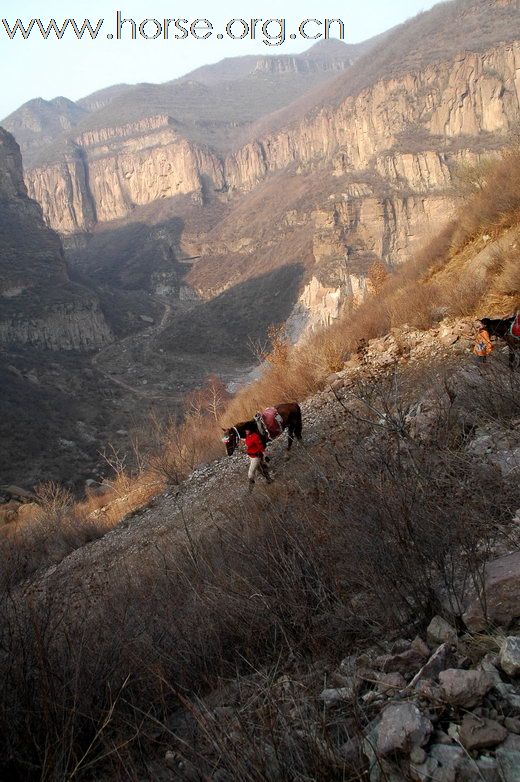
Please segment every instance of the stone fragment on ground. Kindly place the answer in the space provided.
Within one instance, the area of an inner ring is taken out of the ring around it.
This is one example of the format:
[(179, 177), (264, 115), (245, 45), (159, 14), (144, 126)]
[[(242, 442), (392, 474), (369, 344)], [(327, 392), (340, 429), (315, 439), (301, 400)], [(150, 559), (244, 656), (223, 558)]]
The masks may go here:
[(424, 656), (413, 648), (406, 651), (393, 655), (383, 655), (377, 658), (374, 663), (375, 667), (387, 673), (399, 673), (403, 675), (410, 674), (415, 674), (420, 667), (424, 664), (425, 660)]
[(484, 697), (494, 686), (494, 680), (491, 674), (481, 671), (454, 669), (449, 669), (439, 674), (439, 680), (444, 698), (450, 705), (468, 708), (479, 705)]
[(387, 696), (394, 695), (407, 687), (407, 683), (404, 677), (399, 673), (392, 673), (388, 674), (380, 674), (377, 688), (380, 693)]
[(402, 753), (410, 753), (414, 747), (420, 747), (426, 744), (433, 730), (432, 722), (425, 717), (414, 703), (400, 703), (398, 704), (391, 704), (384, 709), (379, 727), (379, 733), (377, 743), (377, 749), (380, 756), (384, 757), (397, 752)]
[(324, 702), (326, 706), (332, 706), (340, 703), (351, 702), (355, 699), (357, 692), (356, 686), (353, 682), (350, 686), (332, 689), (324, 689), (319, 696), (320, 700)]
[(495, 747), (507, 738), (508, 732), (504, 726), (493, 720), (484, 718), (480, 718), (470, 714), (466, 714), (462, 722), (459, 733), (460, 741), (467, 750), (482, 749)]
[(450, 647), (448, 643), (443, 643), (434, 653), (413, 678), (409, 686), (411, 690), (416, 687), (420, 681), (427, 680), (436, 681), (440, 673), (446, 668)]
[(437, 615), (431, 621), (427, 629), (427, 639), (431, 646), (437, 646), (445, 643), (452, 644), (457, 644), (457, 632), (455, 628), (444, 619)]
[(505, 673), (512, 677), (518, 677), (520, 674), (520, 637), (515, 636), (511, 636), (506, 638), (501, 648), (499, 659), (500, 666)]
[(513, 751), (503, 748), (499, 748), (496, 753), (496, 758), (500, 774), (500, 782), (520, 782), (520, 751)]

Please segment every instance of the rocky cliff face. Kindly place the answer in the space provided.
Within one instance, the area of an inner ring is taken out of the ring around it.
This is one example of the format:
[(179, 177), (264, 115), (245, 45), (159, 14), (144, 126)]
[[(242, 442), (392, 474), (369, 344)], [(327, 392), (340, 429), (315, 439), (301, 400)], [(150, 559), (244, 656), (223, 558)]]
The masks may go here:
[(20, 151), (12, 136), (0, 127), (0, 343), (3, 347), (30, 346), (52, 350), (84, 350), (102, 346), (110, 337), (110, 332), (94, 296), (81, 287), (69, 281), (59, 237), (45, 225), (40, 206), (28, 198), (23, 176)]
[[(188, 197), (195, 211), (202, 206), (220, 204), (228, 219), (207, 230), (197, 228), (195, 244), (186, 228), (184, 238), (195, 254), (209, 255), (227, 274), (194, 272), (191, 282), (201, 296), (213, 296), (277, 263), (277, 254), (290, 263), (307, 265), (306, 284), (294, 315), (298, 319), (304, 310), (307, 327), (329, 322), (340, 311), (345, 297), (362, 298), (369, 264), (379, 259), (390, 267), (408, 260), (431, 228), (438, 229), (452, 215), (453, 195), (451, 187), (454, 168), (461, 163), (475, 163), (482, 155), (494, 154), (517, 124), (520, 107), (520, 43), (503, 34), (508, 19), (486, 0), (450, 4), (474, 51), (459, 51), (457, 34), (449, 40), (454, 20), (441, 26), (443, 9), (431, 12), (436, 38), (431, 60), (421, 55), (428, 32), (421, 28), (407, 51), (397, 46), (405, 67), (385, 67), (386, 45), (378, 52), (378, 68), (371, 82), (369, 61), (346, 68), (328, 91), (307, 104), (299, 103), (258, 122), (250, 140), (227, 154), (185, 138), (182, 127), (165, 113), (130, 124), (78, 134), (63, 162), (28, 170), (26, 178), (30, 194), (41, 203), (48, 223), (65, 235), (74, 236), (99, 224), (139, 214), (139, 209), (179, 196)], [(255, 65), (260, 71), (314, 68), (315, 64), (289, 58), (262, 59)], [(244, 205), (271, 213), (269, 226), (261, 238), (244, 217)], [(295, 209), (289, 195), (306, 176), (320, 186), (307, 191), (304, 205)], [(269, 202), (248, 195), (262, 192), (265, 184), (277, 181), (280, 188), (268, 192)], [(297, 232), (299, 237), (292, 257), (285, 247)], [(517, 2), (510, 3), (512, 24), (518, 17)], [(491, 31), (487, 39), (482, 31), (483, 19)], [(209, 261), (198, 268), (208, 269)]]
[(511, 43), (483, 53), (466, 53), (451, 61), (376, 84), (334, 106), (326, 106), (281, 131), (265, 135), (225, 157), (185, 140), (176, 130), (171, 118), (160, 115), (125, 127), (85, 133), (75, 139), (74, 154), (64, 162), (26, 172), (29, 194), (41, 203), (50, 225), (64, 234), (88, 230), (95, 221), (103, 222), (128, 215), (134, 207), (179, 194), (190, 194), (200, 202), (206, 188), (214, 192), (250, 190), (271, 173), (296, 164), (300, 167), (333, 165), (336, 175), (368, 171), (376, 173), (392, 189), (422, 194), (445, 190), (451, 182), (450, 167), (465, 155), (473, 155), (473, 145), (485, 145), (490, 134), (504, 138), (517, 121), (520, 104), (520, 43)]
[(158, 116), (127, 126), (85, 133), (76, 138), (72, 153), (64, 162), (29, 170), (26, 175), (29, 194), (41, 204), (49, 224), (64, 235), (88, 230), (97, 222), (104, 222), (127, 216), (134, 207), (177, 195), (192, 195), (195, 200), (202, 203), (206, 179), (214, 189), (223, 189), (225, 185), (222, 163), (210, 152), (191, 143), (177, 133), (169, 117)]

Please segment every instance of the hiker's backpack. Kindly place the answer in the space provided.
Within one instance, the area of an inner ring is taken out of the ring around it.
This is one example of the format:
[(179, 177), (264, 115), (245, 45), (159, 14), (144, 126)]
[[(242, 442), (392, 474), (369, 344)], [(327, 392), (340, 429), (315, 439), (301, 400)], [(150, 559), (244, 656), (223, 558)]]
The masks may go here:
[(511, 335), (517, 338), (520, 338), (520, 313), (518, 313), (511, 327)]

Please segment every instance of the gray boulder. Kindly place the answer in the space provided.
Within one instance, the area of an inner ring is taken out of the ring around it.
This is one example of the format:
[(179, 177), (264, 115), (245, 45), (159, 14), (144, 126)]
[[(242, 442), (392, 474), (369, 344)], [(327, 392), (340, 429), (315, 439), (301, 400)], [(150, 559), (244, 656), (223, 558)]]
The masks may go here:
[(496, 753), (496, 757), (500, 773), (501, 782), (520, 782), (520, 751), (513, 751), (503, 748), (499, 748)]
[(427, 629), (427, 637), (428, 641), (433, 647), (444, 643), (453, 644), (457, 644), (457, 632), (454, 627), (441, 617), (435, 615)]
[(500, 782), (498, 771), (498, 765), (495, 759), (483, 757), (475, 761), (469, 757), (464, 749), (456, 745), (434, 744), (425, 763), (411, 768), (411, 778), (417, 782)]
[(433, 730), (432, 722), (424, 716), (414, 703), (399, 703), (391, 704), (384, 709), (379, 727), (377, 743), (378, 754), (382, 757), (395, 753), (404, 753), (409, 754), (414, 748), (426, 745)]
[(468, 708), (479, 705), (486, 694), (493, 688), (495, 683), (491, 674), (486, 672), (473, 670), (469, 671), (458, 669), (450, 669), (439, 673), (439, 679), (442, 693), (444, 698), (450, 705)]
[(520, 675), (520, 637), (512, 636), (505, 639), (501, 649), (499, 658), (500, 666), (505, 673), (512, 677), (516, 677)]

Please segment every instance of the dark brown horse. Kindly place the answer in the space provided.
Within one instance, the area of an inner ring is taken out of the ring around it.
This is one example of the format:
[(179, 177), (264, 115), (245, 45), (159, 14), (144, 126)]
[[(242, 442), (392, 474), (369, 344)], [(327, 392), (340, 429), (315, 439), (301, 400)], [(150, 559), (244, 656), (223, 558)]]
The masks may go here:
[[(302, 438), (302, 418), (301, 409), (298, 403), (291, 403), (281, 404), (275, 407), (276, 410), (281, 419), (282, 431), (288, 430), (288, 442), (287, 451), (290, 451), (295, 437), (300, 441)], [(251, 420), (239, 423), (229, 428), (224, 430), (223, 442), (225, 443), (228, 457), (232, 455), (239, 444), (241, 439), (245, 438), (247, 430), (258, 432), (266, 445), (268, 439), (264, 432), (258, 426), (257, 421), (253, 418)]]
[(511, 333), (511, 328), (517, 316), (510, 316), (512, 317), (501, 319), (496, 319), (484, 318), (480, 321), (486, 329), (491, 337), (495, 337), (503, 339), (509, 347), (509, 366), (512, 370), (518, 368), (520, 361), (520, 357), (517, 352), (520, 351), (520, 338), (516, 337)]

